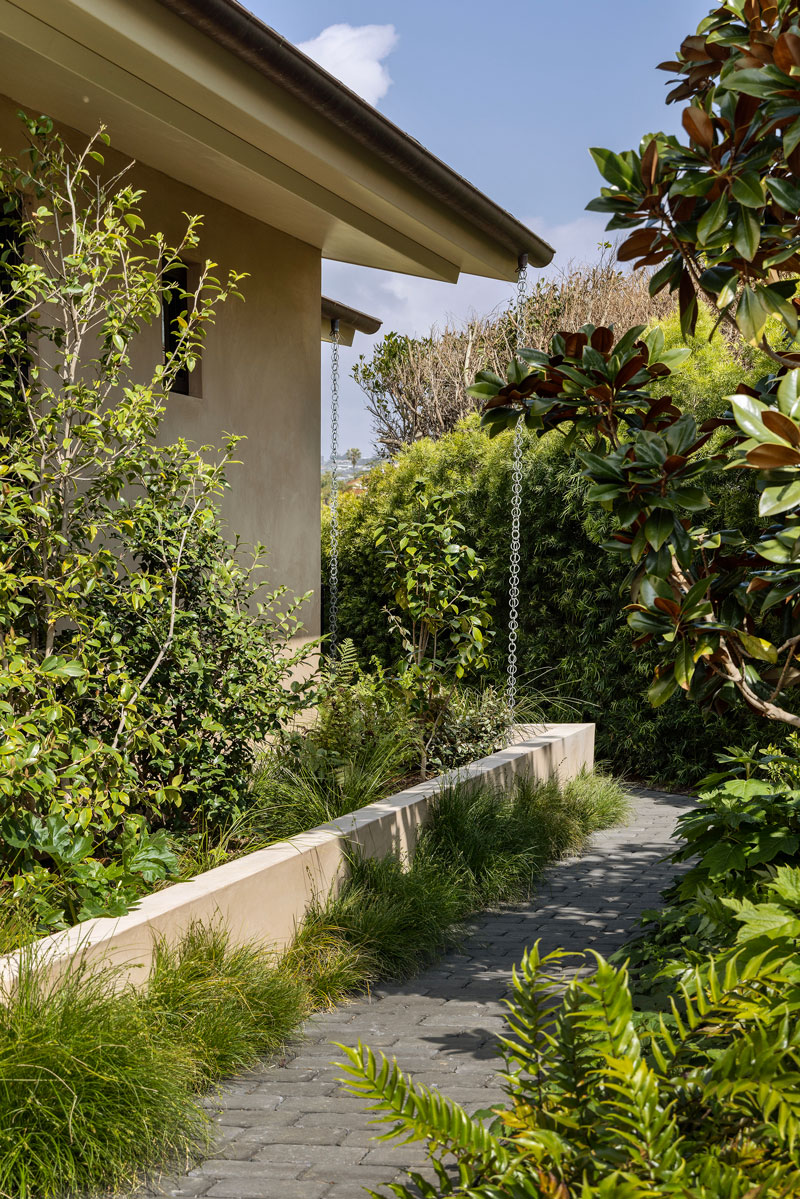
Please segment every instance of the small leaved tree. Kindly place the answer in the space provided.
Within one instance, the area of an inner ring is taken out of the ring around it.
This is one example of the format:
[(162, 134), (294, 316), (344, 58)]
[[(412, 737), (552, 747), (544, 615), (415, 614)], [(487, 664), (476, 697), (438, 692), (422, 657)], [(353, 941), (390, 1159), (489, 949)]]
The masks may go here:
[[(689, 102), (682, 115), (687, 142), (662, 134), (648, 135), (636, 152), (591, 151), (608, 185), (588, 207), (611, 214), (608, 229), (625, 231), (617, 257), (653, 271), (650, 292), (677, 291), (683, 335), (693, 332), (701, 303), (710, 306), (729, 333), (757, 347), (772, 360), (775, 369), (754, 387), (740, 387), (726, 416), (698, 425), (653, 386), (679, 363), (664, 352), (662, 336), (639, 325), (625, 332), (592, 325), (554, 335), (547, 350), (522, 350), (502, 378), (492, 371), (481, 372), (471, 394), (484, 402), (484, 420), (492, 435), (522, 420), (539, 435), (558, 429), (575, 448), (590, 484), (588, 499), (613, 513), (617, 528), (607, 548), (630, 562), (630, 624), (642, 641), (655, 640), (664, 653), (649, 694), (657, 706), (680, 687), (701, 704), (721, 710), (737, 695), (764, 718), (800, 727), (800, 713), (792, 695), (800, 676), (800, 391), (797, 277), (800, 267), (800, 4), (797, 0), (731, 0), (716, 7), (664, 68), (680, 77), (667, 100)], [(757, 472), (762, 535), (750, 538), (739, 528), (709, 533), (701, 516), (709, 506), (707, 484), (713, 472), (741, 468)]]
[[(0, 267), (0, 877), (3, 892), (32, 893), (45, 925), (125, 908), (139, 887), (171, 870), (175, 859), (147, 828), (201, 805), (208, 814), (236, 803), (246, 784), (253, 741), (278, 726), (293, 700), (282, 685), (297, 656), (284, 651), (298, 620), (274, 610), (280, 594), (260, 597), (253, 572), (223, 536), (216, 507), (237, 442), (231, 437), (222, 452), (185, 443), (156, 446), (165, 401), (178, 372), (193, 369), (219, 304), (239, 293), (240, 273), (219, 280), (207, 261), (192, 292), (177, 289), (174, 267), (198, 246), (200, 218), (189, 218), (182, 241), (174, 245), (143, 227), (140, 192), (126, 182), (126, 172), (109, 177), (101, 151), (108, 138), (103, 131), (75, 152), (42, 119), (24, 121), (30, 143), (22, 157), (0, 160), (3, 245)], [(143, 379), (134, 374), (130, 349), (176, 295), (180, 303), (170, 353)]]
[(458, 684), (468, 671), (479, 672), (488, 665), (487, 649), (491, 640), (489, 595), (481, 588), (484, 568), (474, 549), (460, 541), (465, 527), (451, 516), (449, 492), (428, 497), (422, 480), (415, 485), (416, 512), (411, 519), (391, 517), (376, 530), (375, 546), (383, 548), (396, 610), (387, 609), (390, 621), (399, 637), (405, 656), (398, 679), (420, 728), (420, 774), (426, 778), (428, 752)]

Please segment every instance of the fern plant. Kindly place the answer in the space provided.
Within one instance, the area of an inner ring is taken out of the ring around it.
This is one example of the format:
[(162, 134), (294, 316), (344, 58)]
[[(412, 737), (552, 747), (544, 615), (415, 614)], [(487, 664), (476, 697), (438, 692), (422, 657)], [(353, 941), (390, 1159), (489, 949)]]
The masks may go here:
[[(655, 1031), (643, 1031), (635, 1010), (626, 967), (614, 967), (596, 953), (591, 973), (574, 975), (559, 1003), (554, 1003), (554, 988), (563, 988), (564, 959), (586, 957), (558, 951), (540, 957), (538, 944), (527, 953), (513, 979), (508, 1035), (501, 1038), (508, 1103), (486, 1127), (484, 1112), (473, 1116), (435, 1091), (414, 1084), (396, 1065), (362, 1045), (346, 1049), (349, 1090), (369, 1101), (377, 1119), (393, 1125), (383, 1139), (426, 1140), (437, 1183), (411, 1173), (410, 1182), (425, 1199), (451, 1195), (471, 1199), (637, 1199), (666, 1196), (699, 1199), (777, 1199), (800, 1193), (800, 1032), (793, 948), (755, 938), (699, 968), (677, 986), (670, 1013)], [(389, 1187), (399, 1199), (412, 1199), (413, 1191), (397, 1182)]]

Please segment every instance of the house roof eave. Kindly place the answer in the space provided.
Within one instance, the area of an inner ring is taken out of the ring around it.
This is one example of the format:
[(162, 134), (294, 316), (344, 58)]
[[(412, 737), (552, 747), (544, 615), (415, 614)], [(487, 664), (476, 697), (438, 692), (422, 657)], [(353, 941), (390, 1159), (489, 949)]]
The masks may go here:
[(525, 256), (530, 263), (541, 268), (550, 262), (555, 252), (550, 245), (416, 141), (235, 0), (157, 0), (163, 6), (301, 102), (308, 105), (382, 161), (424, 190), (431, 198), (459, 216), (480, 235), (517, 260)]

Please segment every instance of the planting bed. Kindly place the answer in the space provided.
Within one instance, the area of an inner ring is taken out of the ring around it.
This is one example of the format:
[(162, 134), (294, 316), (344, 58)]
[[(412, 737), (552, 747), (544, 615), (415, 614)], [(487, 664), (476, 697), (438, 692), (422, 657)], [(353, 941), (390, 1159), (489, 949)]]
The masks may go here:
[[(348, 856), (354, 849), (370, 859), (392, 854), (403, 860), (412, 856), (418, 831), (425, 822), (431, 799), (457, 778), (475, 780), (501, 789), (518, 776), (541, 780), (557, 777), (562, 784), (593, 764), (594, 724), (556, 724), (545, 726), (517, 725), (510, 746), (458, 771), (445, 774), (285, 841), (255, 852), (145, 897), (134, 911), (122, 917), (94, 919), (38, 941), (35, 949), (57, 975), (79, 956), (89, 965), (96, 962), (117, 967), (119, 980), (146, 985), (157, 937), (175, 943), (194, 925), (223, 924), (235, 945), (257, 941), (280, 949), (290, 944), (310, 905), (324, 900), (346, 876)], [(20, 962), (20, 953), (5, 956), (0, 969), (0, 985), (12, 987)]]

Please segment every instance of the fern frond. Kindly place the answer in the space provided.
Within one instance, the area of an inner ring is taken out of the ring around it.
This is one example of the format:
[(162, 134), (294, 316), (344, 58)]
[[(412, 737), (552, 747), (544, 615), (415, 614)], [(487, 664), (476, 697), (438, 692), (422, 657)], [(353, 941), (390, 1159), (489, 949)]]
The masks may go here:
[(405, 1138), (403, 1143), (425, 1139), (460, 1158), (465, 1155), (503, 1171), (508, 1165), (508, 1155), (501, 1143), (478, 1121), (471, 1118), (461, 1106), (420, 1084), (415, 1084), (400, 1069), (395, 1061), (389, 1061), (382, 1053), (379, 1058), (359, 1041), (357, 1049), (338, 1045), (348, 1056), (351, 1065), (340, 1063), (348, 1077), (343, 1079), (349, 1092), (371, 1101), (368, 1110), (379, 1113), (374, 1116), (375, 1121), (392, 1122), (396, 1125), (379, 1139)]
[(585, 955), (557, 949), (541, 957), (538, 940), (524, 955), (519, 970), (514, 966), (512, 977), (512, 997), (504, 1002), (509, 1009), (507, 1020), (511, 1034), (497, 1039), (504, 1050), (508, 1070), (504, 1076), (516, 1098), (539, 1107), (544, 1106), (548, 1075), (558, 1051), (557, 1039), (551, 1034), (558, 1022), (560, 993), (564, 987), (560, 972), (552, 973), (552, 967), (560, 967), (570, 959), (584, 960)]

